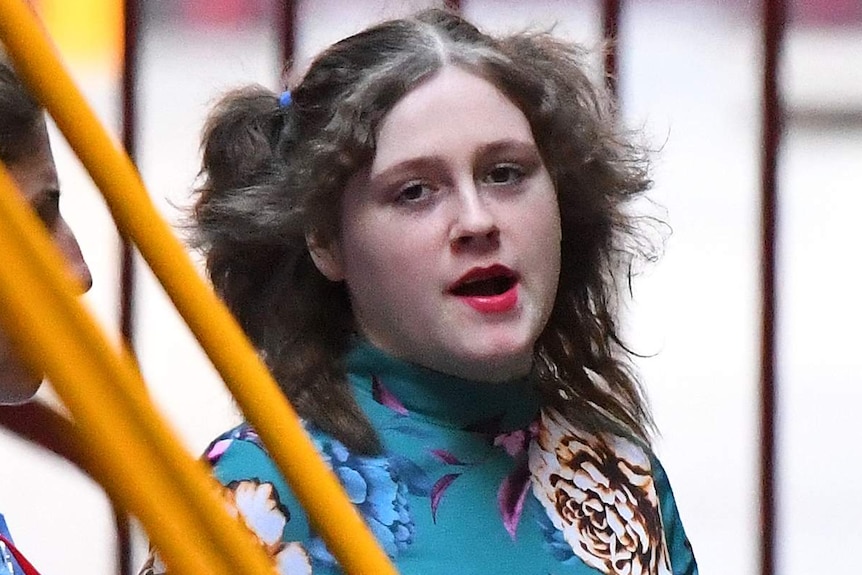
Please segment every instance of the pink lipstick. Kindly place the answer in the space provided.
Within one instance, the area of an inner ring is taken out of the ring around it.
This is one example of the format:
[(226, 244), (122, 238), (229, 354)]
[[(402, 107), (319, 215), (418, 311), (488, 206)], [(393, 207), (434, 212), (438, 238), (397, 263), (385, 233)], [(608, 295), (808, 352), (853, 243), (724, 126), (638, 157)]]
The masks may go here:
[(485, 268), (473, 268), (448, 288), (449, 293), (457, 297), (476, 310), (483, 313), (503, 313), (509, 311), (515, 307), (518, 301), (518, 278), (517, 274), (505, 266), (498, 264)]

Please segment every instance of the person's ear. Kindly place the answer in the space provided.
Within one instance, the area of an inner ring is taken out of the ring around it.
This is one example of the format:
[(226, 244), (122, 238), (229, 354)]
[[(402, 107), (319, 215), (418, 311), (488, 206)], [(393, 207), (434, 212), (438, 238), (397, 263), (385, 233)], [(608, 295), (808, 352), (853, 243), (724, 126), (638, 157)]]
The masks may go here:
[(315, 234), (311, 233), (306, 233), (306, 243), (313, 261), (318, 270), (330, 281), (340, 281), (344, 279), (343, 264), (340, 252), (336, 242), (332, 240), (325, 243), (321, 242)]

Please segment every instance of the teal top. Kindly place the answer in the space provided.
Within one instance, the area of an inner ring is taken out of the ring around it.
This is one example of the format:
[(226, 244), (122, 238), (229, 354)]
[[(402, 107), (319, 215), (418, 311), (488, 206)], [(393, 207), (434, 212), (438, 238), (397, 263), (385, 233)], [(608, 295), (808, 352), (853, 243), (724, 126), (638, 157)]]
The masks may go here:
[[(697, 567), (679, 517), (669, 483), (657, 459), (637, 442), (617, 435), (581, 432), (553, 411), (540, 409), (539, 401), (528, 379), (501, 383), (479, 383), (448, 376), (391, 357), (363, 342), (348, 354), (347, 373), (358, 403), (380, 435), (384, 450), (378, 457), (352, 454), (341, 442), (309, 425), (307, 431), (401, 575), (485, 575), (503, 573), (523, 575), (666, 574), (697, 574)], [(285, 575), (326, 575), (342, 573), (254, 431), (245, 423), (214, 441), (205, 453), (226, 492)]]

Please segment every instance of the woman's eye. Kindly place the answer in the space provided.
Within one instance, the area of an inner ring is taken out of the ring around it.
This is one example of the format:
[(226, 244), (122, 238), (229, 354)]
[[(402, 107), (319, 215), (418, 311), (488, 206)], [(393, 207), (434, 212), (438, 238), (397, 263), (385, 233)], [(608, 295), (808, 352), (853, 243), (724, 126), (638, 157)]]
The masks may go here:
[(401, 188), (396, 198), (399, 203), (411, 203), (420, 201), (426, 198), (430, 193), (430, 189), (428, 185), (420, 182), (413, 182)]
[(524, 170), (519, 166), (512, 164), (501, 164), (493, 167), (486, 175), (483, 180), (485, 184), (498, 185), (504, 185), (516, 183), (524, 176)]

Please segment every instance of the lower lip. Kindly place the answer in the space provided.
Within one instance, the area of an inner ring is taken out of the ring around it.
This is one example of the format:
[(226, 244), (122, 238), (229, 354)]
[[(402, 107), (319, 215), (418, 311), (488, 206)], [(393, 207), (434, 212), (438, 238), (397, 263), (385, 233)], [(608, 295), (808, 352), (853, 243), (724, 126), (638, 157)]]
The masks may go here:
[(468, 305), (480, 312), (485, 313), (503, 313), (512, 310), (516, 305), (518, 301), (518, 287), (517, 284), (502, 294), (491, 296), (462, 296), (461, 299)]

